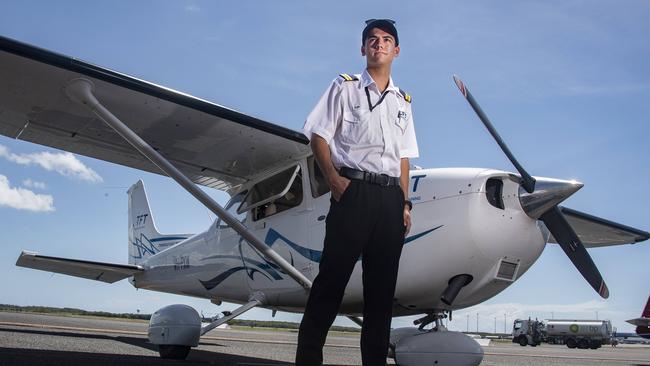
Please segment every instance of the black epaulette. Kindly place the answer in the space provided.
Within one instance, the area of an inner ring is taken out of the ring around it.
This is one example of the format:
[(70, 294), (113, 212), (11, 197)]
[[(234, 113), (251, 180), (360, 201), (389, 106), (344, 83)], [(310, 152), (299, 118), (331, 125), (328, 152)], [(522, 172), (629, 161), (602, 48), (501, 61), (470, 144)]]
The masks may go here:
[(354, 75), (344, 74), (340, 74), (339, 76), (345, 81), (358, 81), (359, 79), (358, 77)]
[(404, 90), (400, 89), (399, 90), (400, 92), (404, 98), (406, 102), (410, 103), (412, 102), (412, 98), (410, 94), (406, 93)]

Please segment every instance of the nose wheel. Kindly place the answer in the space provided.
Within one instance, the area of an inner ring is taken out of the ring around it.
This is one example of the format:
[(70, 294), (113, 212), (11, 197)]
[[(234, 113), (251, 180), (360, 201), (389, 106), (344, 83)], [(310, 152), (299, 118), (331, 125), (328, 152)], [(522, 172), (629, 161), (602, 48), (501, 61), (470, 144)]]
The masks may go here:
[(427, 326), (433, 323), (435, 324), (431, 330), (434, 331), (447, 331), (447, 328), (443, 325), (442, 319), (446, 319), (448, 316), (451, 321), (451, 311), (443, 310), (436, 310), (429, 312), (424, 317), (417, 319), (413, 322), (414, 325), (418, 325), (418, 329), (422, 331)]

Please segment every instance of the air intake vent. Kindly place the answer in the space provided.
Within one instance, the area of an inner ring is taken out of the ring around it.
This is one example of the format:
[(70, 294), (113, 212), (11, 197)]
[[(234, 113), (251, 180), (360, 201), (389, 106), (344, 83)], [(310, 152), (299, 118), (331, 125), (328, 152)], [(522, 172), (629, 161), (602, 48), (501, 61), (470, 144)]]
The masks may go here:
[(503, 192), (503, 180), (496, 178), (491, 178), (487, 180), (485, 189), (486, 193), (486, 197), (489, 203), (493, 206), (500, 209), (504, 209), (503, 196), (502, 198)]
[(514, 281), (517, 271), (519, 262), (511, 259), (502, 259), (498, 268), (497, 273), (495, 277), (498, 279), (508, 281)]

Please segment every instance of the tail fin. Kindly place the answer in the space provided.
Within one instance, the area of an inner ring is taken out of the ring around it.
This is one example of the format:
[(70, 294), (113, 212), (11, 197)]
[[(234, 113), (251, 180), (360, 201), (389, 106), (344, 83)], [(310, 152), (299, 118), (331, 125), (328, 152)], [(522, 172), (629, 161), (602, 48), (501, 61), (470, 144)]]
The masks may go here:
[(191, 235), (187, 234), (167, 235), (160, 234), (157, 229), (149, 205), (143, 182), (140, 180), (128, 189), (127, 193), (129, 198), (128, 214), (129, 234), (129, 264), (139, 264), (144, 261), (149, 257), (162, 251), (177, 243), (186, 239)]
[(642, 314), (642, 317), (650, 318), (650, 297), (649, 295), (648, 300)]

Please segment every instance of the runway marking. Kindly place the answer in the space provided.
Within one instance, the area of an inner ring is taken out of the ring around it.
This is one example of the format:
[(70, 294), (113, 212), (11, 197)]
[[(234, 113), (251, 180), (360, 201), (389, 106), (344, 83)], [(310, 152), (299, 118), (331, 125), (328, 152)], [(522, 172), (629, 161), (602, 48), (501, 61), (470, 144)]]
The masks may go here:
[[(11, 326), (17, 326), (47, 329), (69, 330), (74, 331), (79, 331), (118, 334), (127, 334), (148, 336), (147, 332), (123, 330), (74, 327), (28, 323), (10, 322), (0, 322), (0, 325)], [(242, 338), (234, 338), (210, 336), (204, 336), (200, 338), (204, 340), (231, 341), (254, 343), (272, 344), (291, 345), (297, 345), (295, 341), (260, 340), (254, 340)], [(360, 348), (360, 345), (331, 344), (327, 343), (324, 345), (328, 347), (345, 348)]]
[(584, 360), (593, 360), (614, 361), (637, 362), (648, 362), (648, 359), (628, 359), (622, 360), (619, 358), (606, 358), (594, 356), (590, 357), (582, 356), (574, 356), (552, 355), (524, 354), (510, 353), (484, 352), (484, 355), (501, 356), (529, 357), (540, 358), (556, 358), (561, 359)]

